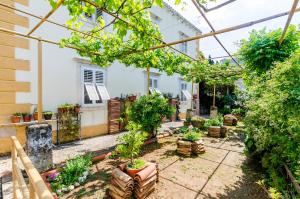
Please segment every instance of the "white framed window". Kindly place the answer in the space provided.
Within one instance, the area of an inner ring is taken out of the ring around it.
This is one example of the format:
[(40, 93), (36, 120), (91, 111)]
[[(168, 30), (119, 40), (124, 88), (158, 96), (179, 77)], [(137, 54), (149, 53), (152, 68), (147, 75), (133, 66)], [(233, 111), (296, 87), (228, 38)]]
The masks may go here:
[(180, 100), (182, 101), (186, 101), (191, 99), (191, 95), (189, 91), (188, 92), (188, 87), (186, 82), (182, 81), (181, 80), (180, 87)]
[(81, 67), (82, 75), (82, 104), (85, 106), (90, 106), (101, 105), (105, 100), (109, 100), (110, 98), (107, 90), (104, 83), (105, 79), (104, 70), (101, 69), (95, 66), (83, 66)]
[(162, 95), (161, 91), (158, 89), (159, 85), (159, 81), (158, 77), (154, 76), (150, 76), (150, 83), (149, 87), (150, 93), (157, 93)]
[[(184, 42), (180, 44), (180, 51), (184, 53), (187, 53), (188, 51), (188, 42)], [(180, 33), (180, 40), (182, 40), (187, 38), (189, 37), (185, 34), (181, 32)]]

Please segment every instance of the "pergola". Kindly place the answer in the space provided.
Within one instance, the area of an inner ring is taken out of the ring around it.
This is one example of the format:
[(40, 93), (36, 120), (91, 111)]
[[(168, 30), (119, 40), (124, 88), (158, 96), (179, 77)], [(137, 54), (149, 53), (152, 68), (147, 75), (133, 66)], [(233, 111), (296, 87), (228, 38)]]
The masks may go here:
[[(237, 65), (241, 67), (238, 63), (218, 38), (217, 35), (241, 29), (248, 27), (267, 21), (271, 20), (288, 15), (288, 18), (286, 22), (281, 36), (279, 42), (280, 45), (284, 39), (286, 33), (289, 25), (293, 16), (295, 12), (299, 12), (300, 8), (296, 8), (299, 0), (294, 0), (292, 7), (289, 11), (284, 12), (280, 13), (270, 16), (245, 23), (229, 27), (223, 29), (215, 30), (213, 26), (207, 18), (204, 12), (208, 12), (219, 8), (225, 6), (230, 3), (237, 0), (229, 0), (215, 7), (210, 9), (206, 9), (196, 0), (191, 0), (201, 15), (205, 20), (211, 29), (213, 31), (198, 35), (187, 38), (167, 43), (159, 38), (153, 37), (157, 40), (162, 44), (140, 51), (136, 51), (131, 53), (139, 53), (153, 50), (168, 47), (177, 52), (187, 57), (193, 61), (198, 61), (198, 60), (175, 48), (174, 45), (186, 42), (197, 40), (208, 37), (214, 37), (228, 55), (225, 56), (215, 57), (213, 59), (217, 58), (230, 57)], [(59, 46), (61, 44), (57, 41), (50, 40), (40, 37), (35, 37), (31, 35), (45, 22), (47, 22), (66, 29), (71, 30), (88, 36), (95, 37), (87, 32), (81, 31), (53, 21), (48, 19), (63, 4), (64, 0), (58, 0), (55, 7), (52, 8), (44, 17), (40, 17), (32, 13), (27, 12), (10, 6), (2, 3), (0, 3), (0, 6), (16, 11), (35, 18), (41, 20), (26, 34), (2, 28), (0, 28), (0, 32), (1, 32), (39, 41), (38, 42), (38, 110), (38, 121), (41, 122), (42, 120), (42, 42), (51, 44)], [(125, 23), (132, 28), (137, 28), (132, 24), (123, 19), (119, 16), (104, 9), (99, 6), (91, 0), (81, 0), (84, 2), (91, 5), (113, 17), (113, 19), (108, 25), (114, 24), (117, 19)], [(80, 51), (84, 51), (86, 50), (70, 45), (66, 45), (65, 48), (73, 49)], [(148, 66), (147, 70), (148, 74), (148, 88), (149, 86), (150, 72), (150, 68)], [(92, 54), (101, 55), (100, 52), (92, 52)], [(104, 26), (103, 29), (107, 27), (108, 26)], [(193, 89), (192, 92), (193, 95)]]

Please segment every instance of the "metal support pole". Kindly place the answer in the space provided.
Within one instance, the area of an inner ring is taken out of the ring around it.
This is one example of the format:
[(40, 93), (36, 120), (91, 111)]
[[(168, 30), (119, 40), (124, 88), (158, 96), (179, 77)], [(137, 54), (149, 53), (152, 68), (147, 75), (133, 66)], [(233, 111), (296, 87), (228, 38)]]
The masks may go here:
[(43, 88), (42, 82), (43, 84), (42, 77), (42, 42), (40, 39), (38, 42), (38, 83), (38, 104), (37, 108), (38, 114), (38, 121), (39, 123), (42, 122), (42, 112), (43, 106), (42, 101), (43, 103), (42, 96), (42, 86)]
[(150, 67), (147, 67), (147, 95), (150, 95)]

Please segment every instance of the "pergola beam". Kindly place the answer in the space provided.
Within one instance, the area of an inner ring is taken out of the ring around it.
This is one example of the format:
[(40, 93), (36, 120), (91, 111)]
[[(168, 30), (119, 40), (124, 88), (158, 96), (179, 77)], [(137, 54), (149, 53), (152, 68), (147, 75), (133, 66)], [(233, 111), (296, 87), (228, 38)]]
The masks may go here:
[[(103, 12), (104, 12), (113, 17), (116, 19), (117, 19), (125, 23), (135, 29), (138, 30), (135, 26), (136, 25), (134, 25), (123, 19), (117, 15), (108, 11), (107, 10), (102, 8), (96, 4), (96, 3), (89, 0), (81, 0), (99, 9)], [(194, 61), (196, 61), (198, 60), (194, 58), (189, 55), (185, 54), (187, 53), (182, 52), (174, 47), (170, 46), (168, 47), (179, 53), (189, 58)], [(151, 36), (149, 33), (146, 33), (146, 34), (163, 43), (164, 44), (166, 44), (166, 42), (161, 39), (160, 38)]]
[(38, 24), (36, 24), (36, 25), (32, 30), (31, 29), (27, 35), (29, 36), (44, 23), (57, 9), (61, 6), (64, 1), (65, 0), (58, 0), (55, 7), (53, 7), (51, 11), (43, 18), (42, 18)]
[[(15, 35), (31, 39), (47, 43), (55, 45), (60, 46), (60, 44), (61, 43), (57, 42), (50, 40), (45, 39), (36, 37), (21, 33), (9, 30), (2, 28), (0, 28), (0, 32), (2, 32), (8, 34)], [(86, 52), (86, 49), (79, 48), (75, 46), (67, 45), (63, 46), (70, 49), (78, 50), (79, 51)], [(91, 54), (100, 56), (103, 55), (99, 52), (91, 52)]]
[(296, 9), (297, 5), (299, 1), (300, 0), (294, 0), (291, 10), (289, 13), (288, 19), (287, 20), (283, 31), (281, 36), (279, 40), (279, 45), (281, 45), (285, 37), (285, 35), (289, 26), (291, 21)]
[(214, 7), (210, 8), (206, 8), (202, 5), (199, 3), (199, 5), (205, 12), (209, 12), (220, 8), (225, 6), (237, 0), (229, 0), (227, 1), (222, 3)]
[[(86, 32), (81, 31), (67, 26), (63, 24), (58, 23), (48, 19), (47, 19), (44, 21), (58, 26), (66, 29), (71, 30), (78, 33), (88, 36), (99, 39), (101, 38), (92, 35)], [(0, 6), (5, 7), (12, 10), (22, 13), (40, 20), (44, 18), (39, 16), (38, 16), (34, 14), (21, 10), (2, 3), (0, 3)]]
[[(164, 44), (155, 46), (145, 50), (145, 51), (149, 50), (153, 50), (182, 43), (199, 39), (209, 37), (215, 35), (221, 34), (237, 30), (248, 27), (267, 21), (287, 15), (291, 12), (289, 11), (281, 13), (278, 14), (263, 18), (253, 21), (226, 28), (218, 30), (217, 31), (204, 34), (191, 37), (180, 40), (179, 40)], [(295, 10), (295, 12), (299, 12), (300, 11), (300, 7)]]
[[(213, 26), (208, 19), (199, 6), (201, 4), (195, 0), (192, 0), (193, 3), (201, 15), (205, 20), (213, 32), (215, 32), (215, 30)], [(239, 64), (229, 52), (225, 47), (223, 44), (216, 35), (213, 35), (213, 36), (219, 44), (230, 57), (240, 68), (241, 66)]]

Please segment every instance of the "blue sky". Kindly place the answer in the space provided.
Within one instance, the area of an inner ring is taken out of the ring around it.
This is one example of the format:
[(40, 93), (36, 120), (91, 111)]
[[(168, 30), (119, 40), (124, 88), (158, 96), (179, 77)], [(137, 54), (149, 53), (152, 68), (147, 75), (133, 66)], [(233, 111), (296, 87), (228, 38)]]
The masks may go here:
[[(216, 30), (244, 23), (290, 10), (294, 0), (236, 0), (236, 1), (226, 6), (216, 10), (206, 13), (207, 17), (213, 25)], [(287, 15), (283, 17), (279, 18), (252, 26), (251, 27), (227, 33), (222, 34), (218, 36), (227, 49), (232, 53), (236, 52), (238, 48), (237, 44), (240, 39), (248, 38), (249, 32), (253, 29), (261, 29), (265, 27), (270, 30), (279, 28), (283, 28), (287, 19)], [(211, 31), (209, 27), (203, 19), (201, 19), (200, 15), (190, 0), (183, 0), (183, 4), (179, 6), (172, 6), (185, 17), (202, 30), (203, 34)], [(213, 37), (205, 38), (200, 41), (200, 49), (206, 56), (210, 55), (213, 57), (227, 55), (225, 51), (220, 46)], [(296, 12), (293, 18), (292, 24), (300, 24), (300, 12)], [(219, 4), (228, 0), (216, 0), (216, 2), (210, 3), (206, 6), (209, 8)], [(300, 8), (300, 3), (296, 6)], [(171, 4), (173, 2), (167, 2)]]

